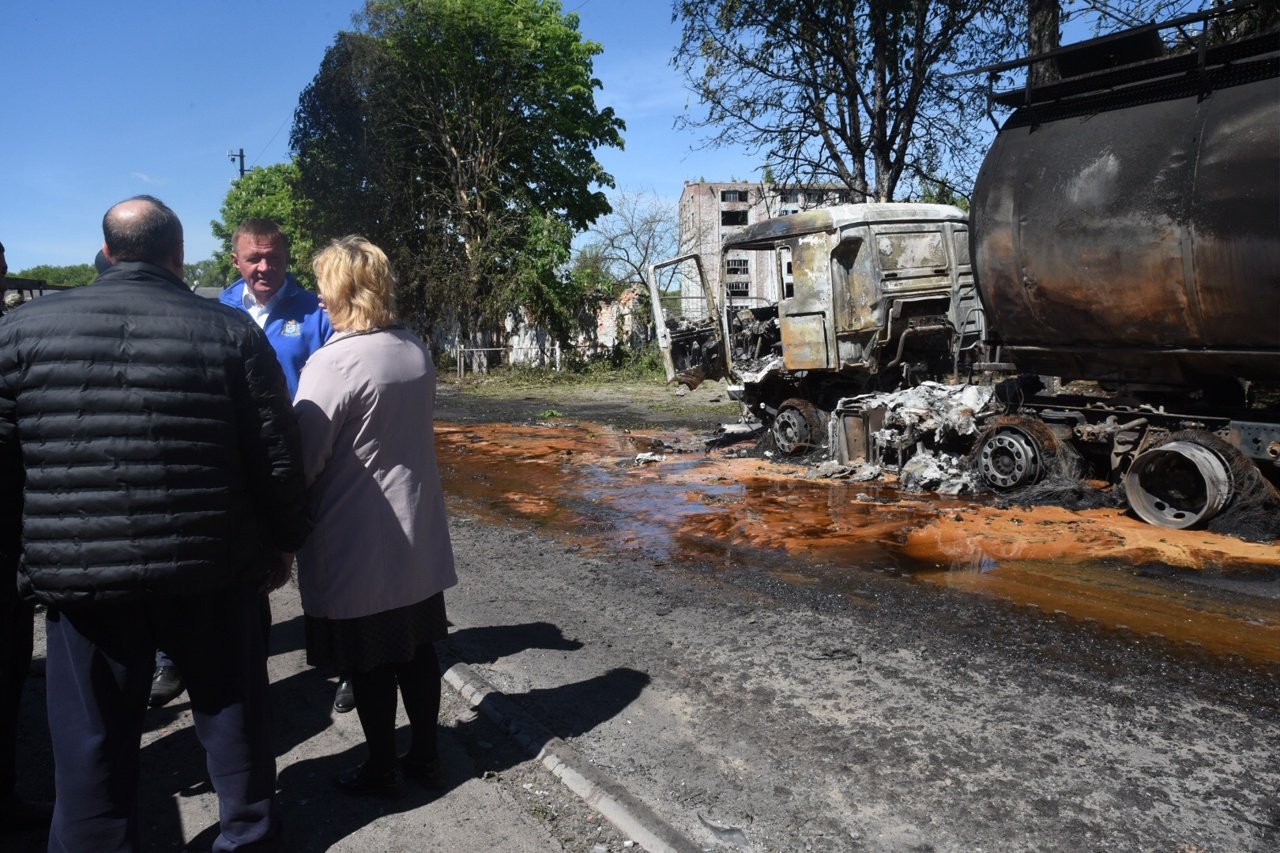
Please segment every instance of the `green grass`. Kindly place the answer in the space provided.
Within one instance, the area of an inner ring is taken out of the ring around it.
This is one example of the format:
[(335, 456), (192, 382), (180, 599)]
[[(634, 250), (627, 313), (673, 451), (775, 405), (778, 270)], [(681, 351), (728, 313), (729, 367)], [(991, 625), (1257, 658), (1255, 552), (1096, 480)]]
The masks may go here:
[(546, 389), (585, 389), (621, 385), (649, 385), (660, 387), (667, 385), (663, 373), (595, 370), (584, 372), (555, 371), (549, 368), (514, 367), (497, 367), (484, 374), (468, 373), (462, 380), (458, 380), (455, 372), (439, 371), (440, 381), (456, 384), (469, 392), (499, 395), (523, 389), (529, 390)]
[[(660, 358), (654, 347), (637, 354), (624, 350), (618, 350), (608, 356), (587, 361), (570, 357), (565, 358), (559, 371), (550, 368), (521, 365), (491, 367), (486, 374), (467, 372), (462, 382), (463, 387), (478, 391), (518, 388), (575, 387), (588, 387), (624, 383), (637, 383), (665, 385), (666, 381)], [(456, 365), (442, 363), (438, 372), (442, 380), (456, 382)]]

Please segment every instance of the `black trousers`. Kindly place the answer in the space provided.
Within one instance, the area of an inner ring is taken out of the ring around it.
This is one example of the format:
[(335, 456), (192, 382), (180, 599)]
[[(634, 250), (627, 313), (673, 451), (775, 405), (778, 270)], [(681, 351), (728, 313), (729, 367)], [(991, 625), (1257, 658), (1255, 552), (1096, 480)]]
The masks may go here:
[[(264, 621), (264, 637), (269, 637), (269, 632), (273, 621), (269, 598), (269, 594), (262, 594), (261, 601), (262, 617)], [(155, 655), (155, 666), (158, 668), (163, 666), (172, 667), (176, 666), (173, 660), (164, 649), (157, 648)]]
[(15, 760), (17, 719), (23, 685), (31, 664), (33, 649), (32, 633), (33, 623), (33, 606), (19, 600), (15, 591), (6, 589), (0, 599), (0, 801), (7, 800), (13, 793), (16, 776)]
[(138, 848), (137, 790), (139, 778), (139, 748), (157, 646), (164, 646), (182, 672), (191, 701), (194, 726), (207, 755), (207, 771), (219, 798), (221, 831), (213, 846), (214, 851), (270, 850), (279, 844), (281, 827), (275, 796), (275, 759), (271, 740), (265, 641), (259, 592), (249, 589), (234, 589), (192, 596), (173, 596), (73, 610), (50, 609), (47, 622), (47, 682), (50, 732), (54, 751), (56, 800), (49, 840), (49, 851), (126, 851)]

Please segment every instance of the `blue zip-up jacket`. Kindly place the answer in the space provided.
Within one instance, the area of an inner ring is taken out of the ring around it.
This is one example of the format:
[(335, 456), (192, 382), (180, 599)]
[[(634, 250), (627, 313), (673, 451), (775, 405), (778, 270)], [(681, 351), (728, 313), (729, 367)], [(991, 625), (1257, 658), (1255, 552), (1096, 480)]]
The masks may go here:
[[(320, 307), (317, 295), (301, 287), (291, 273), (287, 273), (285, 282), (277, 294), (278, 298), (271, 308), (263, 330), (276, 353), (284, 372), (291, 398), (296, 395), (300, 373), (308, 358), (326, 342), (333, 332), (328, 316)], [(222, 303), (242, 311), (245, 281), (241, 278), (226, 288), (219, 297)]]

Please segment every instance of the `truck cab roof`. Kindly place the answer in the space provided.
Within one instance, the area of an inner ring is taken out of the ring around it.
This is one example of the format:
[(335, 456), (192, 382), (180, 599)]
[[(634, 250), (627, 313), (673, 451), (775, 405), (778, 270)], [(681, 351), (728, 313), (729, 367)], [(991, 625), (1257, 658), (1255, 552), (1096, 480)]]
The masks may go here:
[(864, 224), (873, 224), (949, 221), (967, 224), (968, 217), (965, 212), (951, 205), (916, 203), (865, 203), (841, 205), (810, 210), (756, 222), (725, 238), (722, 248), (752, 250), (770, 248), (779, 241), (806, 234), (827, 232)]

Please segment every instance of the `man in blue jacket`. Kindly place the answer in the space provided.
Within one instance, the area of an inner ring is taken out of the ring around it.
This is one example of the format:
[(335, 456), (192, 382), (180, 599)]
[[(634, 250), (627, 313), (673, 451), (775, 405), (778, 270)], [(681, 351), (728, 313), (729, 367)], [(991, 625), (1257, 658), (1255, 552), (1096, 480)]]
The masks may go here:
[(298, 378), (305, 361), (332, 335), (332, 327), (315, 294), (302, 288), (288, 270), (290, 255), (289, 238), (277, 223), (270, 220), (251, 218), (241, 223), (232, 237), (232, 260), (242, 277), (224, 290), (220, 298), (222, 303), (246, 311), (266, 333), (285, 373), (291, 395), (296, 394)]
[[(315, 294), (301, 287), (288, 269), (290, 258), (290, 239), (277, 222), (261, 218), (252, 218), (242, 221), (232, 236), (232, 261), (242, 277), (222, 291), (221, 303), (248, 313), (265, 333), (283, 369), (291, 398), (296, 392), (300, 373), (306, 361), (332, 334), (332, 327)], [(163, 706), (181, 694), (185, 686), (181, 674), (162, 650), (158, 652), (149, 702), (152, 707)]]

